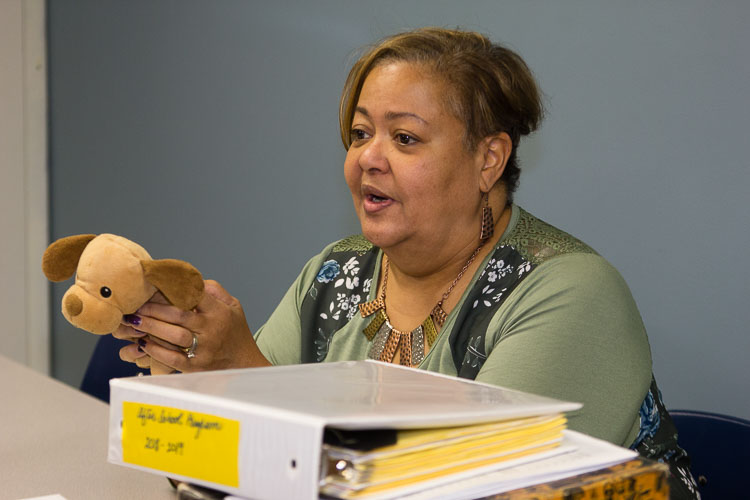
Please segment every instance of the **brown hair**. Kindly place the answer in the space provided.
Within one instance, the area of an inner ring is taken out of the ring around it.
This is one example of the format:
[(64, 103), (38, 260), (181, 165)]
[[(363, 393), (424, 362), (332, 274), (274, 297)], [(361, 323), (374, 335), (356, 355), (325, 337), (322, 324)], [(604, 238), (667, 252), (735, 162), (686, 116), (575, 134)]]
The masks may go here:
[(473, 151), (481, 140), (496, 133), (505, 132), (511, 137), (513, 149), (501, 179), (505, 183), (508, 203), (512, 203), (512, 195), (518, 184), (520, 170), (516, 157), (516, 152), (520, 138), (533, 132), (541, 122), (543, 110), (540, 94), (530, 70), (520, 56), (508, 49), (493, 43), (485, 36), (474, 32), (429, 27), (390, 36), (367, 50), (353, 66), (347, 78), (340, 101), (339, 118), (341, 137), (346, 149), (351, 145), (350, 131), (357, 102), (366, 77), (376, 66), (385, 62), (404, 61), (425, 65), (446, 81), (448, 90), (446, 97), (448, 109), (466, 125), (464, 140), (467, 150)]

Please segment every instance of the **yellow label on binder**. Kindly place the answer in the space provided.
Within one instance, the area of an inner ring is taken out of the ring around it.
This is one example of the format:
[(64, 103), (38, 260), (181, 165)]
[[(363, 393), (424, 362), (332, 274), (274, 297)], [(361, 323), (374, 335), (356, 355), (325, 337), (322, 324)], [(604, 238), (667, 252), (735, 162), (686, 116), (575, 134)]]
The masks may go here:
[(181, 409), (126, 401), (123, 405), (122, 436), (122, 446), (124, 462), (232, 487), (239, 487), (238, 457), (239, 441), (239, 421)]

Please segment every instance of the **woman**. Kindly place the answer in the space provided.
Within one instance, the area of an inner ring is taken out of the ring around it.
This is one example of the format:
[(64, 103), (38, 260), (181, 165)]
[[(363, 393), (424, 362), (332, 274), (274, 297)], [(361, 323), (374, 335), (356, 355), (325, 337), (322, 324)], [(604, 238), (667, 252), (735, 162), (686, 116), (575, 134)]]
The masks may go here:
[(437, 29), (424, 29), (390, 37), (368, 51), (352, 68), (341, 99), (340, 120), (342, 139), (347, 151), (344, 171), (363, 233), (332, 244), (308, 262), (267, 323), (252, 336), (239, 303), (215, 282), (207, 282), (207, 293), (196, 311), (184, 313), (157, 298), (126, 319), (115, 336), (138, 340), (121, 351), (121, 358), (145, 366), (151, 357), (179, 371), (374, 358), (583, 403), (584, 409), (570, 417), (570, 427), (670, 462), (674, 476), (673, 491), (689, 499), (694, 489), (685, 454), (676, 444), (674, 430), (651, 375), (650, 349), (641, 319), (628, 288), (616, 270), (584, 243), (532, 216), (511, 202), (520, 176), (516, 156), (520, 138), (535, 130), (543, 115), (539, 94), (529, 69), (517, 55), (475, 33)]

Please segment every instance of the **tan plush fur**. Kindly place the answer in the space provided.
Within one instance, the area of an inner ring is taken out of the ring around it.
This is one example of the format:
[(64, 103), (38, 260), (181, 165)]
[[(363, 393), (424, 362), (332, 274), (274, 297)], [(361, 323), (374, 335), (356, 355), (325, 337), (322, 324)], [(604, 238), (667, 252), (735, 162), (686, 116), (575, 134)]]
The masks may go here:
[(50, 245), (43, 255), (42, 268), (45, 275), (52, 281), (56, 282), (63, 281), (73, 276), (76, 270), (81, 254), (90, 241), (97, 236), (93, 234), (82, 234), (59, 239)]
[(185, 310), (190, 310), (197, 305), (203, 293), (204, 284), (200, 273), (191, 265), (183, 261), (172, 259), (162, 259), (164, 260), (141, 261), (142, 266), (146, 280), (162, 292), (175, 306)]
[(78, 235), (66, 237), (52, 243), (45, 252), (42, 261), (43, 272), (52, 281), (62, 281), (76, 274), (75, 282), (64, 295), (62, 302), (62, 312), (66, 319), (75, 326), (95, 334), (110, 334), (119, 326), (123, 315), (133, 313), (159, 290), (174, 305), (184, 310), (189, 310), (197, 306), (203, 293), (204, 284), (200, 272), (187, 262), (171, 259), (153, 260), (144, 248), (128, 239), (110, 234)]

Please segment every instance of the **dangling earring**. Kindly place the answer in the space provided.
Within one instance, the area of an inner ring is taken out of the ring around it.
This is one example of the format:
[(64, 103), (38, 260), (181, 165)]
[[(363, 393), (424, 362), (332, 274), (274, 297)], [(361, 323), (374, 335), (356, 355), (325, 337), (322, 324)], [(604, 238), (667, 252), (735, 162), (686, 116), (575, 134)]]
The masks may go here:
[(488, 193), (484, 193), (484, 201), (485, 203), (482, 209), (482, 218), (480, 236), (480, 241), (484, 242), (485, 241), (493, 236), (494, 232), (494, 221), (491, 207), (489, 206)]

